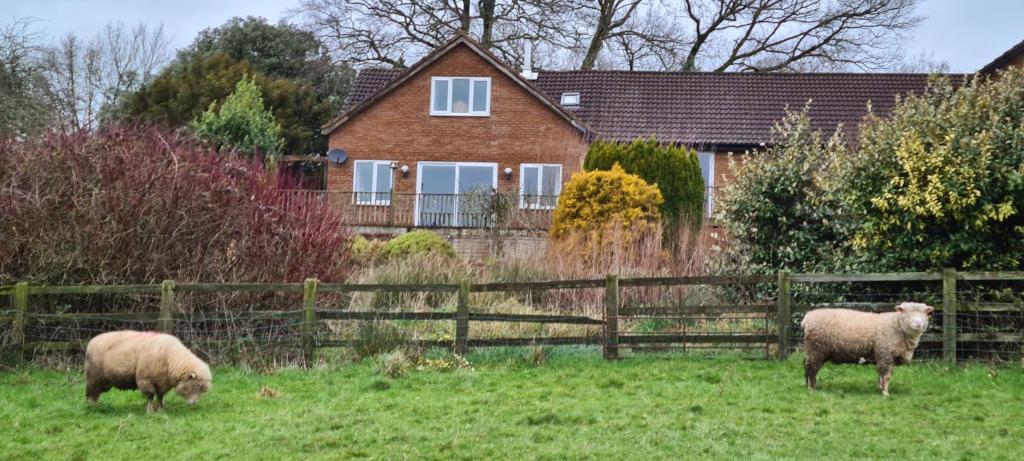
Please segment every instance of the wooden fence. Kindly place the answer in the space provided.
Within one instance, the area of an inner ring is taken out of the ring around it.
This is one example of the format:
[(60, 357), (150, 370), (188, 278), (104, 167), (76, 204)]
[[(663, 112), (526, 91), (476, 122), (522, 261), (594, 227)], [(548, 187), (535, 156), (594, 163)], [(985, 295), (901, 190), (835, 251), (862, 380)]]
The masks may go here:
[[(351, 341), (317, 337), (318, 328), (324, 321), (454, 321), (454, 338), (429, 343), (453, 348), (457, 354), (465, 354), (470, 347), (537, 345), (602, 345), (605, 358), (618, 359), (622, 348), (633, 349), (708, 346), (728, 347), (744, 345), (763, 349), (765, 355), (786, 358), (798, 342), (797, 325), (802, 313), (818, 307), (844, 307), (875, 311), (892, 310), (894, 302), (815, 301), (804, 296), (817, 286), (847, 286), (852, 292), (873, 285), (918, 283), (928, 285), (938, 302), (935, 330), (926, 334), (922, 343), (941, 344), (941, 355), (945, 360), (956, 361), (959, 343), (985, 341), (1024, 345), (1024, 325), (1019, 331), (958, 332), (958, 315), (982, 312), (1010, 313), (1024, 320), (1024, 301), (991, 302), (960, 299), (958, 283), (1003, 283), (1024, 282), (1024, 272), (959, 272), (949, 269), (939, 272), (851, 274), (792, 274), (783, 270), (773, 276), (717, 276), (646, 278), (621, 278), (611, 274), (604, 279), (506, 283), (395, 285), (321, 283), (313, 278), (301, 283), (263, 284), (179, 284), (169, 280), (157, 285), (79, 286), (39, 286), (22, 283), (0, 288), (0, 296), (11, 297), (10, 311), (0, 312), (0, 324), (9, 323), (10, 345), (24, 353), (51, 350), (81, 350), (82, 342), (30, 341), (25, 332), (40, 315), (51, 321), (86, 321), (90, 319), (155, 322), (158, 331), (173, 332), (175, 322), (226, 315), (215, 313), (183, 314), (176, 309), (176, 296), (181, 293), (302, 293), (301, 309), (278, 311), (254, 311), (245, 313), (251, 319), (292, 319), (301, 326), (298, 345), (307, 360), (317, 348), (352, 346)], [(470, 295), (476, 293), (563, 290), (568, 289), (590, 289), (603, 292), (603, 314), (601, 318), (577, 315), (489, 313), (471, 310)], [(395, 293), (428, 292), (455, 294), (455, 311), (410, 312), (364, 311), (318, 308), (318, 295), (361, 292)], [(51, 295), (94, 295), (99, 294), (147, 294), (160, 296), (158, 312), (82, 313), (46, 313), (33, 310), (32, 298)], [(758, 294), (727, 302), (689, 304), (680, 297), (678, 304), (632, 304), (628, 290), (698, 287), (746, 287), (747, 292)], [(524, 338), (474, 338), (472, 322), (505, 322), (599, 326), (597, 334)], [(742, 331), (688, 331), (683, 320), (697, 316), (703, 319), (741, 318), (749, 326)], [(679, 323), (682, 329), (641, 333), (632, 327), (652, 318)]]

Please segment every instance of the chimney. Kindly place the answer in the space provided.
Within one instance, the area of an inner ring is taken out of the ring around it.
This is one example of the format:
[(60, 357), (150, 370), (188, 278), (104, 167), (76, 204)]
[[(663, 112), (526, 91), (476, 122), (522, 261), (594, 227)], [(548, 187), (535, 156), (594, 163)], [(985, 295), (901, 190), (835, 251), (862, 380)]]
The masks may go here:
[(533, 71), (532, 60), (532, 43), (528, 39), (524, 45), (524, 62), (521, 74), (522, 77), (527, 80), (536, 80), (538, 76), (538, 73)]

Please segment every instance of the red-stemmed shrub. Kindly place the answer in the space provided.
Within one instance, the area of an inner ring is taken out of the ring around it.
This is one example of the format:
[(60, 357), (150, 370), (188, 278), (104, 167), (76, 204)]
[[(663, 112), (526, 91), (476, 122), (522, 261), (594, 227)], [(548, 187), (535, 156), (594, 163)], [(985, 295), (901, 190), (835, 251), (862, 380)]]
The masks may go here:
[(335, 282), (343, 282), (351, 268), (348, 248), (349, 232), (341, 217), (325, 200), (296, 200), (278, 192), (276, 180), (251, 161), (213, 152), (184, 134), (124, 124), (92, 133), (49, 134), (28, 142), (0, 141), (0, 285), (23, 281), (51, 285), (153, 283), (172, 278), (178, 282), (299, 282), (308, 276)]

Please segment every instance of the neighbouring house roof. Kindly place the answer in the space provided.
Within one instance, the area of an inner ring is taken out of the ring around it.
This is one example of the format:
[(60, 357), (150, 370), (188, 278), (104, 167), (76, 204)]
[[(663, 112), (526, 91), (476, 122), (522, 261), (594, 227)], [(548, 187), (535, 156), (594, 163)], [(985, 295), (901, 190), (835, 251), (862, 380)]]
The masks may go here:
[[(662, 141), (699, 145), (753, 145), (769, 142), (771, 127), (785, 115), (786, 109), (799, 110), (810, 101), (809, 114), (814, 128), (831, 133), (840, 123), (853, 135), (866, 113), (869, 100), (875, 113), (887, 115), (900, 95), (923, 92), (928, 84), (929, 74), (813, 73), (728, 73), (598, 71), (540, 71), (537, 79), (531, 83), (553, 101), (559, 101), (562, 93), (580, 92), (580, 105), (568, 108), (598, 136), (608, 139), (625, 140), (653, 136)], [(395, 80), (403, 71), (392, 69), (365, 69), (359, 73), (348, 98), (349, 105), (357, 104)], [(950, 75), (955, 80), (963, 76)]]
[(875, 113), (888, 114), (900, 95), (922, 92), (928, 85), (929, 76), (924, 74), (804, 73), (727, 73), (596, 71), (565, 71), (561, 72), (541, 72), (535, 84), (549, 95), (559, 95), (564, 92), (580, 92), (580, 106), (574, 111), (597, 133), (605, 138), (624, 140), (653, 136), (660, 140), (696, 145), (705, 144), (725, 144), (748, 145), (769, 142), (772, 125), (785, 116), (786, 109), (799, 110), (809, 103), (809, 114), (813, 128), (829, 133), (841, 124), (853, 133), (867, 113), (869, 101)]
[(977, 72), (980, 74), (989, 74), (1004, 67), (1012, 61), (1023, 54), (1024, 54), (1024, 41), (1021, 42), (1012, 47), (983, 67)]
[(483, 48), (480, 44), (463, 34), (459, 34), (444, 44), (438, 47), (407, 69), (390, 69), (386, 71), (370, 69), (364, 70), (359, 73), (347, 98), (343, 112), (322, 126), (322, 133), (327, 134), (367, 108), (378, 100), (458, 46), (465, 46), (477, 54), (560, 116), (568, 123), (586, 135), (588, 130), (582, 121), (574, 114), (561, 106), (540, 91), (497, 57)]

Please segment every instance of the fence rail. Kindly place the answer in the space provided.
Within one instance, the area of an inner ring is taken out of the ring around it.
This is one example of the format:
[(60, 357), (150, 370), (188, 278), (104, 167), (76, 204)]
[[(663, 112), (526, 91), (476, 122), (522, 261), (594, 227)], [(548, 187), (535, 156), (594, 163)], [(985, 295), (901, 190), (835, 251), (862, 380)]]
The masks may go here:
[[(417, 322), (454, 322), (454, 336), (449, 339), (421, 340), (417, 344), (450, 347), (462, 355), (471, 347), (535, 345), (601, 345), (607, 359), (620, 358), (620, 349), (651, 350), (718, 347), (762, 351), (766, 357), (786, 358), (800, 338), (795, 329), (802, 314), (814, 308), (838, 307), (877, 312), (893, 310), (893, 300), (819, 300), (813, 296), (824, 293), (835, 298), (859, 294), (893, 297), (902, 294), (885, 291), (883, 287), (911, 283), (925, 284), (927, 292), (919, 292), (934, 299), (938, 318), (921, 343), (941, 345), (941, 358), (956, 361), (959, 348), (972, 343), (1001, 344), (1024, 351), (1024, 290), (1008, 289), (1005, 284), (1024, 283), (1024, 272), (957, 272), (949, 269), (939, 272), (852, 274), (792, 274), (782, 271), (773, 276), (710, 276), (643, 278), (618, 278), (526, 282), (429, 284), (408, 285), (323, 283), (311, 278), (302, 283), (249, 283), (217, 284), (164, 282), (160, 284), (57, 286), (42, 286), (23, 283), (0, 287), (0, 296), (10, 298), (11, 310), (0, 310), (0, 327), (9, 326), (8, 345), (22, 352), (82, 349), (84, 341), (31, 340), (25, 333), (33, 326), (80, 322), (103, 321), (116, 324), (151, 323), (158, 331), (173, 332), (177, 325), (216, 321), (287, 321), (286, 327), (298, 327), (298, 334), (281, 336), (273, 343), (299, 346), (307, 361), (318, 348), (352, 346), (353, 341), (317, 335), (325, 322), (361, 322), (384, 321)], [(479, 311), (470, 301), (471, 294), (524, 293), (582, 289), (602, 290), (603, 307), (601, 317), (555, 313), (507, 313)], [(358, 311), (317, 306), (318, 296), (360, 293), (444, 293), (455, 296), (454, 310), (415, 312), (396, 310)], [(175, 301), (181, 293), (302, 293), (302, 302), (293, 309), (228, 312), (182, 312)], [(36, 297), (71, 295), (160, 295), (159, 311), (133, 312), (47, 312), (32, 308)], [(531, 337), (474, 337), (472, 324), (491, 322), (600, 327), (593, 334)], [(695, 303), (689, 299), (695, 287), (722, 289), (715, 296)], [(197, 338), (195, 344), (230, 344), (237, 341), (220, 338)], [(992, 290), (957, 291), (969, 284), (997, 284)], [(1014, 294), (1014, 299), (979, 299), (990, 292), (997, 295)], [(653, 290), (656, 304), (638, 302)]]

